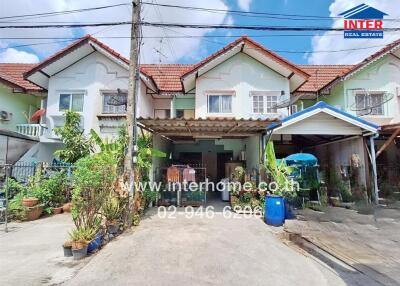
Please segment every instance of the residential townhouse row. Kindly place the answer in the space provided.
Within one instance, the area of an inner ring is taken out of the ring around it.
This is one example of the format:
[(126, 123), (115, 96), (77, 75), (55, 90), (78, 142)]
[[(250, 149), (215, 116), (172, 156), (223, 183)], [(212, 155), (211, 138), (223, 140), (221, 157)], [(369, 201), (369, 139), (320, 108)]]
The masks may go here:
[[(387, 179), (395, 179), (398, 168), (397, 132), (400, 122), (400, 41), (395, 41), (356, 65), (296, 65), (247, 37), (241, 37), (196, 64), (141, 64), (137, 101), (138, 122), (141, 128), (153, 133), (154, 146), (168, 152), (168, 159), (153, 158), (153, 178), (162, 178), (164, 169), (170, 164), (198, 164), (207, 167), (206, 175), (213, 180), (219, 180), (226, 176), (225, 167), (228, 162), (243, 164), (249, 173), (259, 174), (263, 159), (263, 146), (267, 140), (274, 140), (278, 157), (297, 152), (310, 152), (317, 156), (322, 167), (335, 170), (338, 176), (345, 176), (346, 171), (352, 164), (351, 158), (357, 158), (361, 169), (359, 183), (376, 189), (376, 178), (388, 168), (393, 171)], [(36, 65), (16, 64), (0, 64), (0, 119), (2, 160), (15, 161), (50, 161), (54, 159), (53, 152), (63, 146), (52, 129), (63, 124), (65, 110), (72, 110), (82, 114), (82, 127), (87, 134), (92, 128), (104, 137), (115, 136), (120, 126), (124, 125), (126, 106), (114, 103), (119, 101), (123, 102), (127, 94), (129, 61), (118, 53), (92, 36), (86, 36)], [(19, 153), (9, 148), (15, 144), (5, 144), (5, 138), (25, 142)], [(31, 115), (39, 109), (46, 113), (36, 122), (30, 122)], [(373, 156), (378, 151), (379, 157)]]

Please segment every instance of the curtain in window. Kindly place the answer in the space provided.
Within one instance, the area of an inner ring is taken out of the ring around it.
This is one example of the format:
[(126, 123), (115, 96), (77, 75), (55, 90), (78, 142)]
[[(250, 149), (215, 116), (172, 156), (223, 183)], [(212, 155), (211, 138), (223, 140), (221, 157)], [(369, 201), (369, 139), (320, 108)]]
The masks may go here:
[(209, 112), (212, 113), (216, 113), (220, 112), (219, 109), (219, 96), (209, 96)]
[(62, 111), (69, 110), (70, 106), (70, 94), (60, 94), (59, 105), (59, 111)]
[(82, 112), (83, 110), (83, 94), (73, 94), (72, 99), (72, 101), (71, 110), (77, 112)]
[(225, 95), (220, 97), (222, 101), (221, 102), (221, 112), (224, 113), (231, 113), (232, 111), (232, 97), (230, 96)]
[(361, 116), (364, 115), (370, 114), (371, 115), (382, 115), (384, 114), (383, 103), (383, 94), (377, 93), (373, 94), (356, 94), (355, 99), (356, 103), (357, 115)]
[(383, 113), (383, 94), (372, 94), (371, 97), (371, 106), (373, 106), (371, 114), (374, 115), (383, 115), (384, 111)]

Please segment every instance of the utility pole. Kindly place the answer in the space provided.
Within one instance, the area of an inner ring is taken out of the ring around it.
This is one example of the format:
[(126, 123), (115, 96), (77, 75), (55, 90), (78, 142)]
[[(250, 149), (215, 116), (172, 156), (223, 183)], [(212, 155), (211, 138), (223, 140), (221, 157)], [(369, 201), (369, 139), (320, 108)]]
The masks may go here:
[(130, 197), (132, 197), (134, 190), (134, 167), (137, 150), (136, 139), (137, 133), (136, 110), (136, 98), (139, 75), (139, 68), (138, 66), (140, 42), (139, 44), (140, 32), (140, 12), (141, 6), (140, 0), (132, 0), (132, 13), (131, 36), (131, 40), (130, 55), (128, 92), (127, 96), (126, 119), (128, 131), (128, 147), (124, 162), (125, 179), (129, 177), (129, 185)]

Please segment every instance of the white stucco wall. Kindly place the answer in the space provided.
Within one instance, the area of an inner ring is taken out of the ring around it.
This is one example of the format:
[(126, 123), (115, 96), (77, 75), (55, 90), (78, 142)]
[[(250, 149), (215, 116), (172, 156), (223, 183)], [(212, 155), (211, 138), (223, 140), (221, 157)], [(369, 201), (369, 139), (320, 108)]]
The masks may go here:
[[(234, 116), (238, 118), (258, 118), (261, 116), (253, 113), (252, 99), (250, 95), (251, 91), (266, 91), (273, 92), (280, 97), (282, 90), (286, 93), (281, 99), (289, 97), (289, 80), (270, 69), (254, 59), (242, 53), (236, 55), (197, 78), (196, 83), (196, 118), (213, 117), (219, 117)], [(233, 91), (234, 95), (232, 101), (232, 114), (208, 114), (207, 109), (207, 94), (212, 93), (221, 94), (221, 91)], [(277, 112), (287, 115), (286, 109), (281, 109)]]
[(369, 91), (385, 91), (393, 97), (392, 99), (384, 104), (384, 115), (367, 115), (362, 117), (378, 124), (384, 124), (400, 122), (400, 97), (396, 97), (400, 91), (396, 91), (400, 88), (400, 60), (393, 56), (388, 55), (375, 63), (356, 74), (344, 82), (344, 90), (346, 107), (348, 112), (355, 114), (355, 112), (351, 110), (351, 107), (355, 101), (352, 89), (359, 88), (363, 88)]
[[(63, 124), (63, 112), (59, 111), (59, 94), (63, 92), (74, 91), (80, 91), (84, 93), (84, 99), (82, 116), (83, 118), (83, 128), (87, 134), (92, 128), (100, 134), (104, 136), (111, 136), (109, 132), (101, 134), (99, 126), (99, 120), (97, 116), (102, 113), (102, 108), (103, 100), (102, 91), (117, 90), (118, 88), (122, 90), (127, 90), (128, 86), (128, 70), (112, 61), (100, 53), (97, 52), (90, 55), (50, 78), (48, 91), (47, 106), (46, 123), (48, 127), (48, 132), (45, 137), (56, 138), (51, 130), (55, 127)], [(143, 82), (140, 80), (138, 89), (139, 93), (138, 98), (137, 112), (138, 116), (146, 117), (153, 116), (153, 100), (151, 96), (146, 94), (146, 88)], [(119, 129), (115, 128), (116, 134)], [(103, 119), (108, 123), (109, 120)], [(123, 121), (123, 118), (118, 119)]]
[(139, 88), (139, 93), (137, 99), (137, 111), (138, 117), (142, 117), (146, 118), (149, 117), (153, 117), (154, 113), (153, 108), (153, 101), (154, 101), (151, 95), (150, 94), (146, 94), (146, 86), (142, 81)]

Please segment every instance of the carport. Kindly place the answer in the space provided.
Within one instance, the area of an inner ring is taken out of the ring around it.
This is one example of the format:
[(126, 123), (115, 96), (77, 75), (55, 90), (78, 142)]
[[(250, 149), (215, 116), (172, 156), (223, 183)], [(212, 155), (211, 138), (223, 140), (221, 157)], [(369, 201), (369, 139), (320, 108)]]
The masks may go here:
[[(267, 128), (267, 132), (266, 139), (275, 141), (277, 147), (281, 146), (292, 152), (306, 152), (315, 154), (321, 163), (327, 163), (340, 171), (346, 166), (350, 165), (355, 160), (360, 164), (362, 172), (360, 172), (359, 183), (368, 186), (369, 182), (374, 192), (374, 199), (377, 204), (378, 200), (378, 194), (374, 139), (377, 135), (379, 126), (329, 105), (324, 102), (319, 102), (312, 106), (285, 118), (281, 122), (270, 124)], [(369, 171), (371, 166), (372, 172), (372, 179)]]

